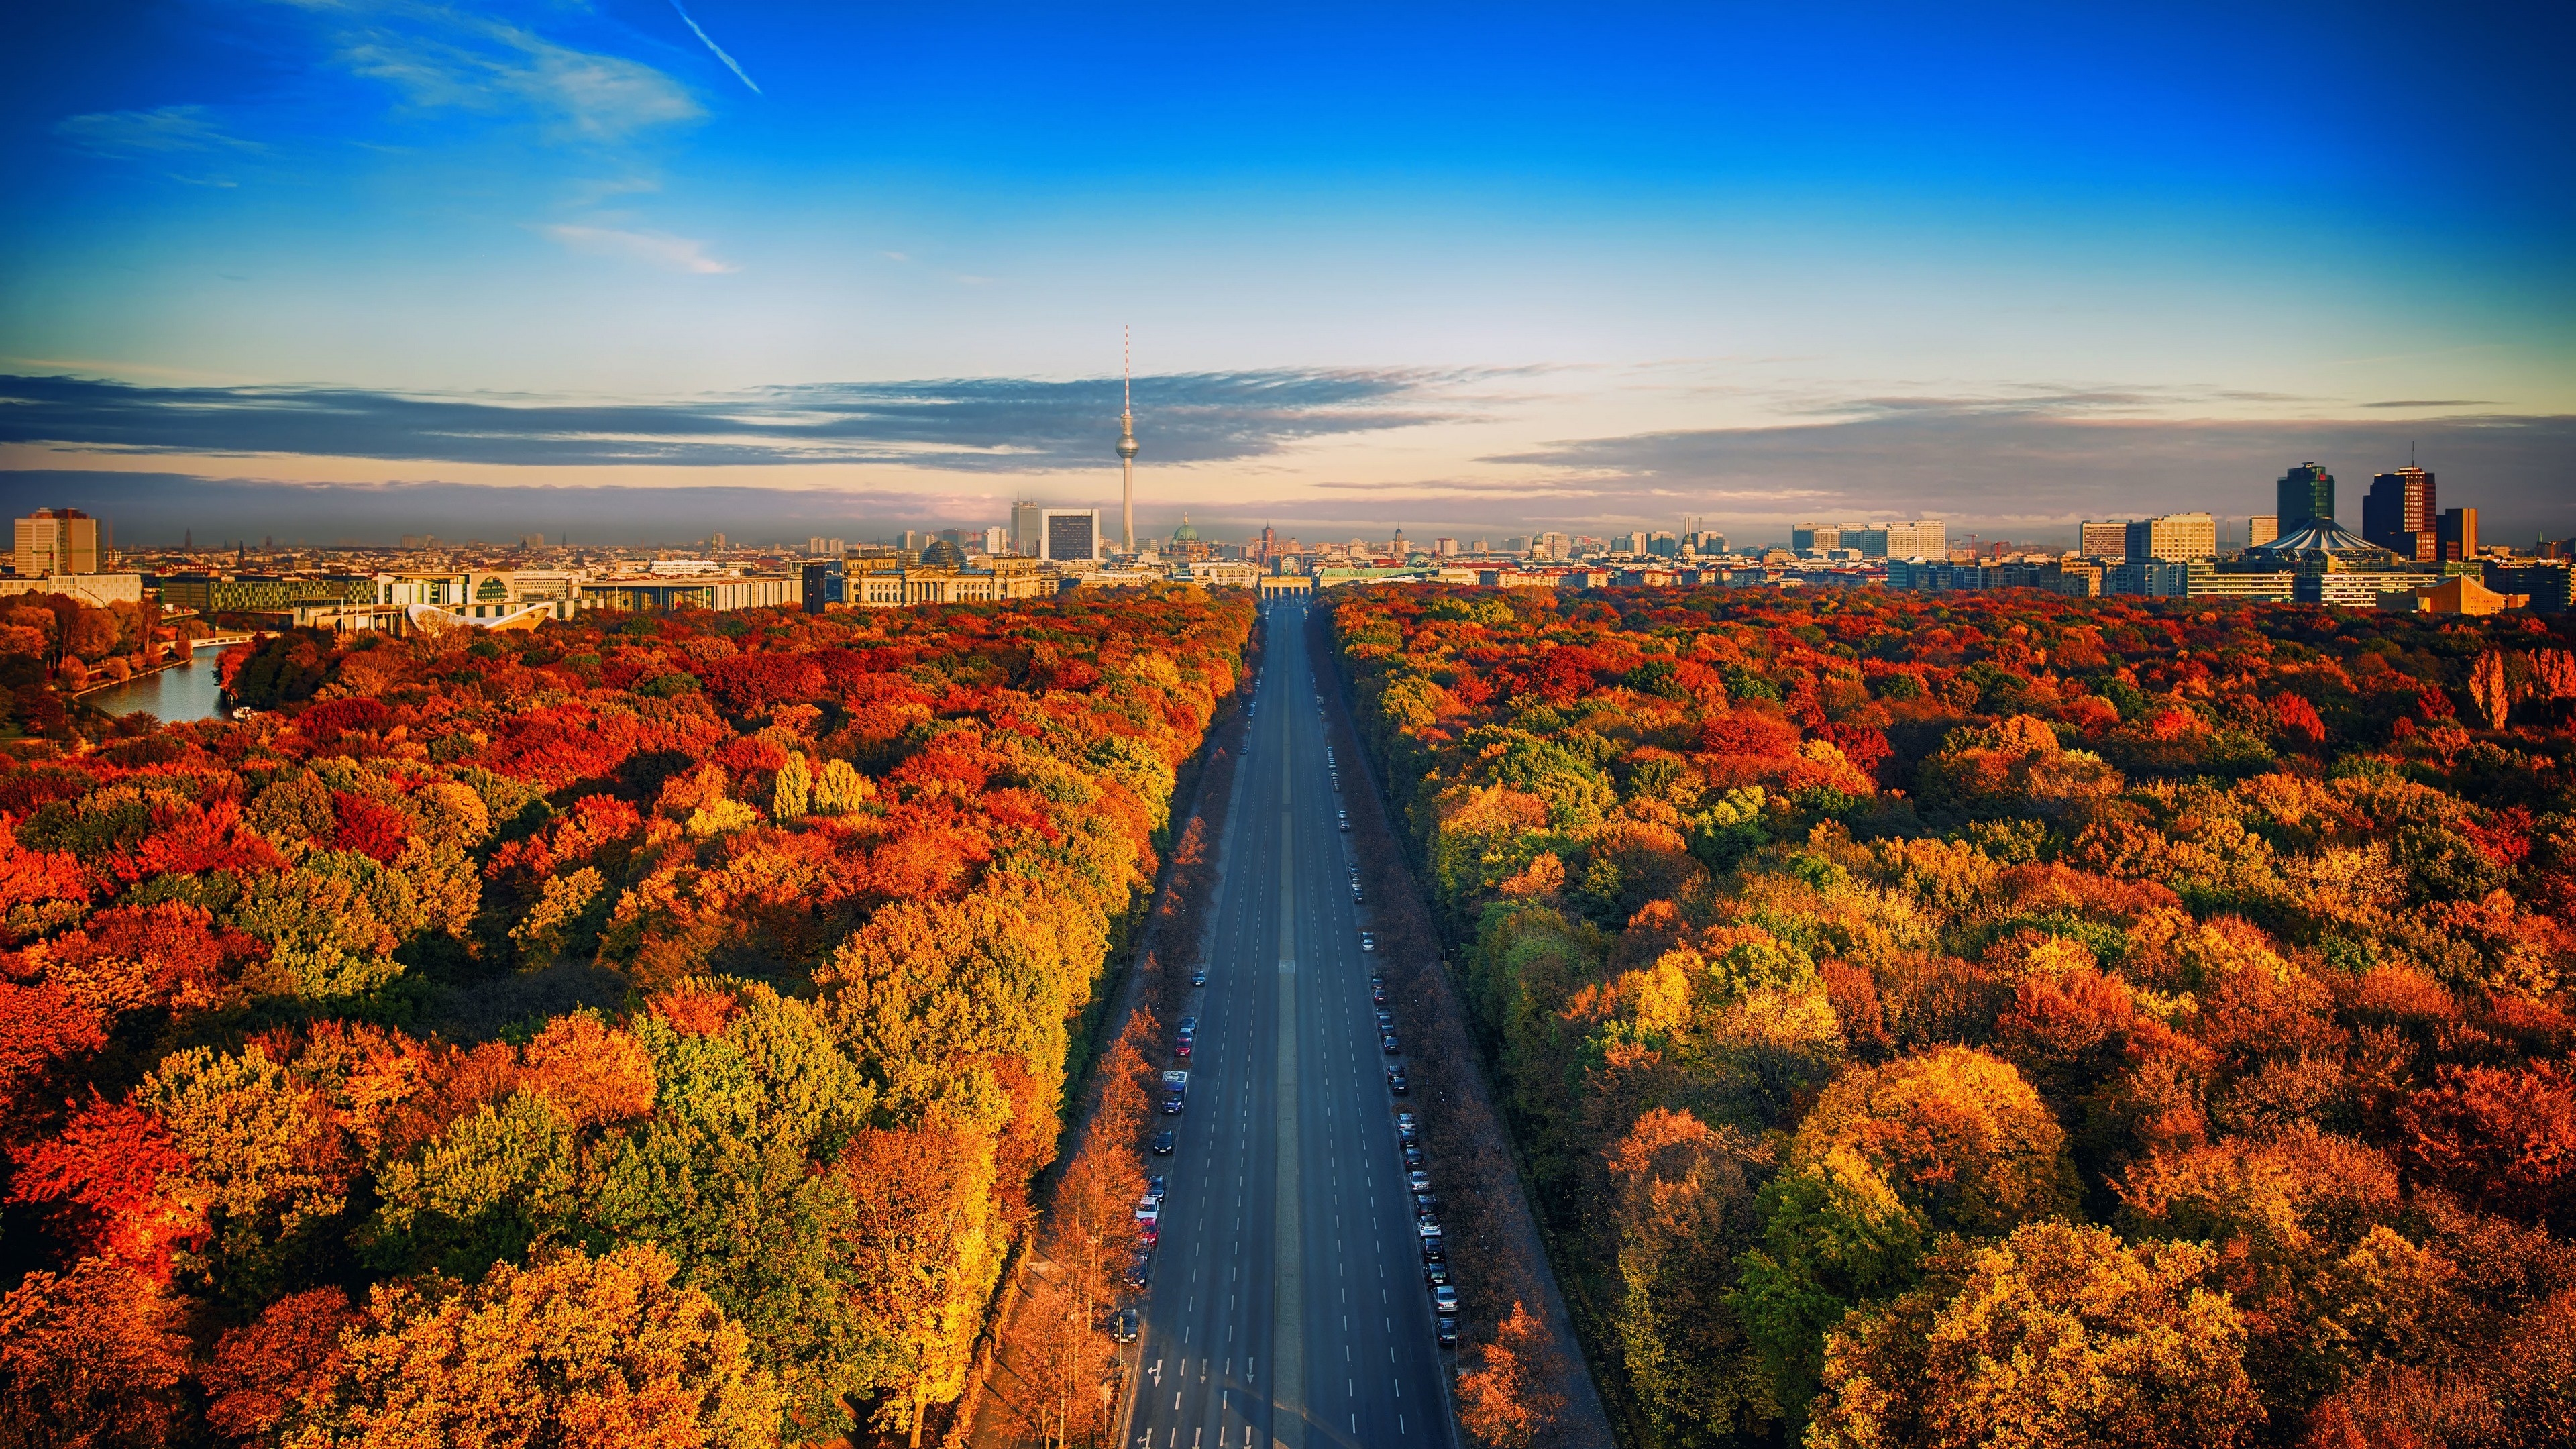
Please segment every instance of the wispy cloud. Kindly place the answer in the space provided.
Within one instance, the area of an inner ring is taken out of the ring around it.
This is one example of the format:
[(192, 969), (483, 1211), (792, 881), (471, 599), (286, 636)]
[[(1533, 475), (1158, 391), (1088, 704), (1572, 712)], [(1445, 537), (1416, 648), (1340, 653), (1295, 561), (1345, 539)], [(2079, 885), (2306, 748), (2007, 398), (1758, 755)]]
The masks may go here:
[(2368, 402), (2360, 406), (2373, 409), (2407, 409), (2461, 407), (2488, 405), (2487, 400), (2452, 399), (2448, 400), (2393, 400)]
[(55, 123), (53, 132), (78, 148), (99, 156), (123, 159), (166, 157), (175, 153), (254, 152), (265, 149), (256, 143), (230, 134), (215, 121), (206, 106), (174, 105), (156, 108), (95, 113), (67, 117)]
[(665, 234), (582, 225), (559, 224), (540, 227), (541, 233), (573, 250), (586, 253), (626, 257), (673, 270), (697, 274), (724, 274), (739, 271), (738, 267), (707, 255), (702, 242)]
[(672, 8), (703, 44), (755, 94), (761, 93), (759, 87), (736, 60), (717, 44), (677, 0), (671, 0)]
[[(146, 387), (65, 377), (0, 377), (0, 441), (106, 453), (226, 455), (274, 454), (534, 466), (659, 464), (685, 466), (880, 463), (969, 472), (1020, 472), (1102, 466), (1116, 437), (1119, 380), (974, 379), (781, 387), (667, 402), (583, 403), (412, 396), (355, 389), (259, 387)], [(1149, 457), (1168, 464), (1236, 460), (1274, 454), (1299, 441), (1412, 427), (1453, 416), (1435, 406), (1445, 373), (1362, 370), (1284, 370), (1143, 377), (1135, 384)]]
[(457, 111), (532, 122), (551, 139), (590, 144), (619, 143), (647, 129), (697, 119), (705, 112), (685, 86), (656, 68), (628, 58), (561, 45), (524, 28), (437, 5), (395, 3), (328, 9), (340, 24), (332, 35), (339, 62), (352, 71), (394, 87), (416, 109)]

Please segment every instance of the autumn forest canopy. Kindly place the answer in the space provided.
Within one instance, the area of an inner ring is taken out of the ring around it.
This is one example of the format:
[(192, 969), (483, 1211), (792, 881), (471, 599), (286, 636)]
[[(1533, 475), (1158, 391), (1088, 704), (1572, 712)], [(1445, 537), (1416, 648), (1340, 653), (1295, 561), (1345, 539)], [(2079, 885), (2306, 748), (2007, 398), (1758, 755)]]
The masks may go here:
[(1631, 1442), (1654, 1449), (1712, 1446), (2533, 1446), (2576, 1442), (2576, 1028), (2575, 655), (2543, 621), (2072, 600), (2052, 595), (1370, 588), (1329, 604), (1369, 737), (1432, 895), (1597, 1378)]
[(416, 641), (295, 631), (238, 651), (223, 665), (249, 720), (127, 730), (81, 753), (37, 743), (0, 770), (0, 1444), (788, 1443), (832, 1440), (862, 1423), (899, 1432), (960, 1395), (1007, 1245), (1022, 1234), (1113, 959), (1159, 866), (1176, 784), (1243, 670), (1253, 603), (1175, 587), (1130, 597), (807, 617), (790, 612), (590, 617), (527, 634)]

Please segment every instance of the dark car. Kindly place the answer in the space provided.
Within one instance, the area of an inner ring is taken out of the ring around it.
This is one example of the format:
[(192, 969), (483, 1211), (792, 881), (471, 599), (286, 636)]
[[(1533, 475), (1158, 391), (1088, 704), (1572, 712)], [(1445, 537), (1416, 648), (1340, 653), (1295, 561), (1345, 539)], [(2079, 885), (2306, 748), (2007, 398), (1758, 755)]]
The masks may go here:
[(1132, 1287), (1141, 1289), (1149, 1284), (1151, 1259), (1149, 1255), (1141, 1252), (1134, 1255), (1127, 1276), (1127, 1282)]
[(1440, 1346), (1446, 1348), (1453, 1348), (1457, 1346), (1459, 1336), (1457, 1319), (1453, 1316), (1444, 1316), (1437, 1319), (1436, 1331), (1437, 1341)]
[(1194, 1035), (1198, 1023), (1194, 1015), (1185, 1015), (1178, 1020), (1177, 1029), (1181, 1033)]
[(1380, 1008), (1375, 1013), (1378, 1023), (1382, 1029), (1392, 1029), (1394, 1022), (1394, 1017), (1392, 1011), (1388, 1009)]
[(1373, 987), (1371, 994), (1373, 1004), (1384, 1007), (1388, 1002), (1388, 995), (1382, 987)]
[(1403, 1164), (1409, 1169), (1418, 1168), (1424, 1165), (1424, 1154), (1417, 1144), (1409, 1142), (1403, 1144)]
[(1112, 1317), (1111, 1335), (1114, 1341), (1122, 1344), (1133, 1342), (1137, 1338), (1140, 1324), (1140, 1315), (1136, 1309), (1122, 1309)]
[(1445, 1263), (1445, 1249), (1442, 1237), (1437, 1232), (1422, 1237), (1421, 1242), (1423, 1255), (1426, 1263)]
[(1166, 1179), (1163, 1174), (1157, 1173), (1148, 1176), (1145, 1196), (1158, 1204), (1162, 1202), (1166, 1193)]
[(1174, 1092), (1166, 1096), (1160, 1108), (1164, 1115), (1179, 1115), (1184, 1110), (1184, 1094)]
[(1152, 1141), (1151, 1151), (1157, 1155), (1171, 1155), (1175, 1148), (1176, 1134), (1169, 1130), (1157, 1132)]
[(1409, 1095), (1409, 1079), (1401, 1069), (1390, 1071), (1388, 1082), (1389, 1089), (1394, 1095)]
[(1205, 969), (1193, 970), (1190, 983), (1195, 987), (1205, 987), (1209, 975)]
[(1452, 1281), (1448, 1268), (1444, 1266), (1427, 1266), (1424, 1272), (1424, 1279), (1427, 1290), (1449, 1285)]
[(1399, 1054), (1401, 1049), (1398, 1038), (1391, 1033), (1382, 1037), (1382, 1046), (1385, 1054), (1392, 1055)]

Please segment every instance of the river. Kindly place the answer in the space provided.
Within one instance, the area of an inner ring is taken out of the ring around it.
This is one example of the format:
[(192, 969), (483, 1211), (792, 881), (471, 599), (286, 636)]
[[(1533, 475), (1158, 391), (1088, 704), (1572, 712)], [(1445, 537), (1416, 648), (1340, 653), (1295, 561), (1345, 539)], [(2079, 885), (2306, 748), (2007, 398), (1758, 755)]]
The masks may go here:
[(197, 645), (186, 663), (142, 675), (81, 696), (82, 701), (114, 716), (148, 711), (166, 724), (218, 718), (219, 656), (224, 644)]

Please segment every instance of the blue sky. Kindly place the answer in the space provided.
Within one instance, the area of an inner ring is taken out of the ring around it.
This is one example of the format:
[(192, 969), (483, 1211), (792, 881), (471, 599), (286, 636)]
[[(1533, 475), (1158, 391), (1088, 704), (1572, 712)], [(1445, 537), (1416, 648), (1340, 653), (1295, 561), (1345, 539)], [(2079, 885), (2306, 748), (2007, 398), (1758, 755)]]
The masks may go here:
[(2071, 537), (2074, 519), (2179, 507), (2254, 512), (2285, 465), (2319, 456), (2357, 493), (2411, 444), (2496, 536), (2576, 533), (2576, 109), (2571, 22), (2539, 7), (2065, 6), (882, 7), (719, 0), (671, 0), (481, 6), (343, 0), (111, 2), (10, 15), (0, 154), (0, 484), (16, 503), (114, 497), (124, 537), (281, 533), (325, 515), (343, 535), (516, 530), (514, 518), (685, 527), (698, 509), (752, 538), (837, 518), (856, 531), (996, 520), (1012, 494), (1111, 504), (1119, 327), (1137, 328), (1143, 523), (1281, 524), (1311, 534), (1708, 523), (1752, 539), (1803, 516), (1936, 516), (2010, 538)]

